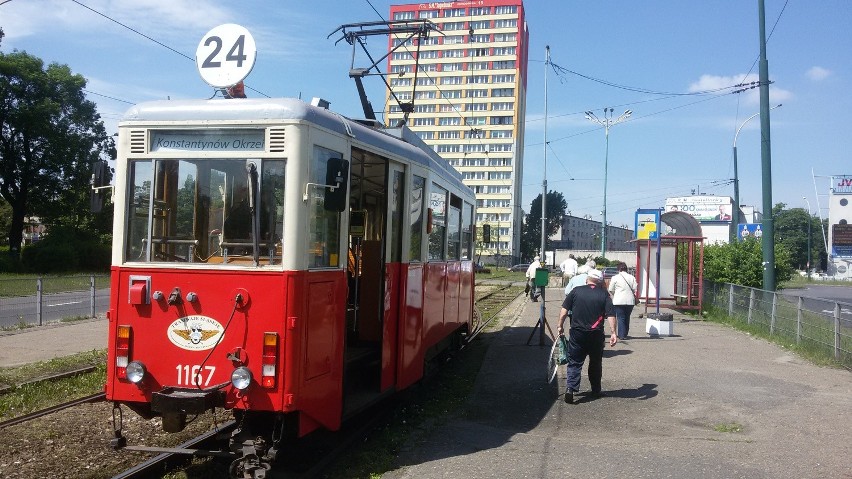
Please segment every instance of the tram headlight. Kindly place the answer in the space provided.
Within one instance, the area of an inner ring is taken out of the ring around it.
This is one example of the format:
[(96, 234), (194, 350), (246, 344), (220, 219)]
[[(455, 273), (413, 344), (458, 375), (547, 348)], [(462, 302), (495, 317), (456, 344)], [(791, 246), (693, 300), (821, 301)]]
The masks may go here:
[(232, 372), (231, 377), (231, 383), (236, 389), (243, 390), (247, 389), (251, 383), (252, 379), (252, 375), (250, 370), (246, 367), (238, 367)]
[(146, 369), (143, 363), (139, 361), (132, 361), (126, 365), (126, 377), (131, 383), (137, 384), (141, 382), (144, 378), (146, 374)]

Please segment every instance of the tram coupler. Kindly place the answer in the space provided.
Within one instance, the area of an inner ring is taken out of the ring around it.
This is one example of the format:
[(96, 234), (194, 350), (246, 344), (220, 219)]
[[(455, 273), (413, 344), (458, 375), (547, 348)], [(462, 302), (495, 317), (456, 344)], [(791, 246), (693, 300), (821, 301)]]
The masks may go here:
[(267, 441), (262, 437), (257, 437), (252, 440), (247, 440), (243, 442), (242, 449), (242, 457), (232, 462), (230, 469), (231, 477), (241, 479), (265, 479), (267, 471), (271, 470), (271, 462), (267, 461), (264, 455), (267, 448)]

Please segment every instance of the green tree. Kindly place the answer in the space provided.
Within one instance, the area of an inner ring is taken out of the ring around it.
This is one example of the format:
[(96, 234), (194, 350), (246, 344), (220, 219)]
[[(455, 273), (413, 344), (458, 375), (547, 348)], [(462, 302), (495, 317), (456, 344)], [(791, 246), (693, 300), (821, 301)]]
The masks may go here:
[[(530, 212), (526, 215), (521, 234), (521, 257), (531, 259), (541, 247), (541, 205), (542, 195), (540, 194), (531, 202)], [(546, 236), (545, 249), (551, 249), (550, 237), (558, 231), (563, 217), (567, 208), (567, 203), (561, 192), (549, 191), (547, 195), (546, 210)]]
[(796, 269), (805, 270), (807, 266), (808, 256), (808, 221), (811, 225), (811, 268), (817, 267), (820, 263), (821, 258), (825, 255), (825, 249), (820, 228), (820, 220), (809, 214), (805, 208), (799, 208), (785, 209), (786, 205), (780, 202), (773, 209), (773, 216), (775, 220), (775, 236), (776, 242), (782, 244), (791, 254), (793, 265)]
[[(763, 279), (762, 254), (761, 241), (755, 238), (749, 238), (745, 240), (727, 244), (712, 244), (704, 247), (704, 278), (711, 281), (723, 283), (730, 283), (758, 288), (762, 287)], [(774, 250), (776, 263), (775, 268), (776, 277), (779, 282), (789, 279), (793, 271), (790, 254), (784, 245), (776, 242)]]
[(96, 219), (88, 213), (89, 183), (93, 165), (114, 155), (114, 145), (111, 137), (107, 135), (94, 103), (85, 99), (84, 92), (86, 81), (82, 76), (73, 74), (68, 66), (52, 63), (45, 68), (42, 60), (24, 52), (14, 51), (8, 54), (0, 53), (0, 194), (9, 204), (12, 210), (9, 234), (10, 252), (16, 254), (20, 249), (25, 216), (39, 216), (49, 224), (58, 223), (77, 228), (86, 228), (97, 224)]

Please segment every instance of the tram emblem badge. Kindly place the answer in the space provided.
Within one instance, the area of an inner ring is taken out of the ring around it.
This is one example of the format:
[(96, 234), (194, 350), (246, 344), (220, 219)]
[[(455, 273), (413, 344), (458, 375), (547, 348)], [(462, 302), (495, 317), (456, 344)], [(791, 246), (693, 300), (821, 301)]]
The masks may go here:
[(179, 318), (169, 325), (167, 331), (167, 335), (170, 341), (176, 346), (185, 350), (196, 351), (210, 349), (216, 344), (216, 342), (221, 340), (220, 336), (224, 334), (224, 330), (221, 324), (213, 318), (199, 315), (193, 315)]

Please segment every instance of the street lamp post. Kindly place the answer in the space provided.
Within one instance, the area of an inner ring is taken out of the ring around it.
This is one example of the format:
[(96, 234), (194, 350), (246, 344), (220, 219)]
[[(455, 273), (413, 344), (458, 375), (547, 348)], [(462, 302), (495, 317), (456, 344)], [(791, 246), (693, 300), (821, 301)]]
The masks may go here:
[(803, 200), (805, 200), (808, 210), (808, 226), (807, 249), (807, 261), (806, 266), (807, 276), (810, 281), (811, 275), (811, 266), (810, 268), (811, 258), (812, 224), (811, 207), (807, 198), (803, 196)]
[(627, 110), (614, 120), (612, 118), (613, 108), (603, 108), (603, 119), (599, 118), (591, 111), (586, 111), (585, 114), (586, 119), (599, 124), (605, 128), (606, 146), (604, 173), (603, 203), (602, 218), (601, 249), (601, 257), (605, 257), (606, 249), (606, 232), (607, 226), (606, 205), (608, 166), (608, 136), (610, 128), (615, 125), (628, 119), (632, 112), (631, 110)]
[[(739, 222), (740, 203), (739, 196), (739, 183), (738, 174), (737, 151), (736, 141), (741, 129), (752, 119), (760, 115), (759, 111), (749, 117), (740, 125), (736, 131), (733, 142), (733, 156), (734, 178), (734, 205), (732, 217), (732, 221), (734, 225), (734, 230), (731, 236), (731, 242), (735, 241)], [(781, 103), (770, 108), (770, 110), (781, 107)]]

